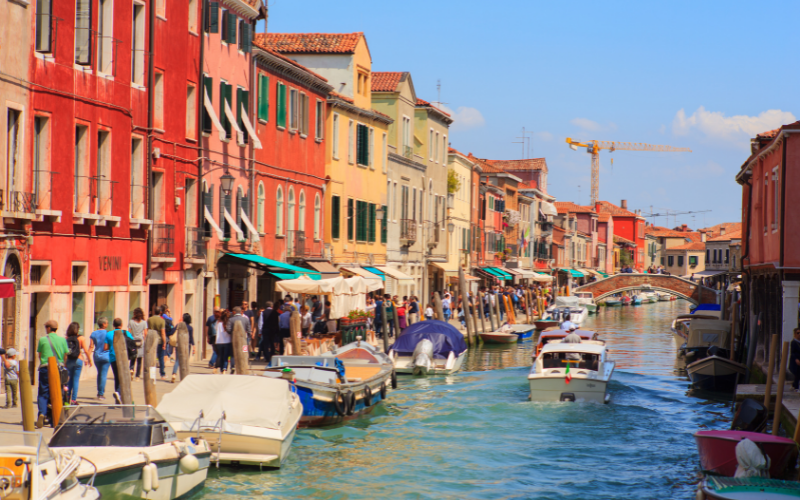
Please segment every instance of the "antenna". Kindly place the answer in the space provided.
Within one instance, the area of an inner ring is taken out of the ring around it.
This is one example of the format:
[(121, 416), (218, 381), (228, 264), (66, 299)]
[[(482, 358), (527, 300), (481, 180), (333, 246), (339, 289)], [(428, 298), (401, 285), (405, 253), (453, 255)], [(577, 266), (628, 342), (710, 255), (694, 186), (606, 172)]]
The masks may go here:
[(441, 107), (441, 105), (448, 104), (441, 101), (441, 79), (437, 79), (437, 99), (436, 103)]

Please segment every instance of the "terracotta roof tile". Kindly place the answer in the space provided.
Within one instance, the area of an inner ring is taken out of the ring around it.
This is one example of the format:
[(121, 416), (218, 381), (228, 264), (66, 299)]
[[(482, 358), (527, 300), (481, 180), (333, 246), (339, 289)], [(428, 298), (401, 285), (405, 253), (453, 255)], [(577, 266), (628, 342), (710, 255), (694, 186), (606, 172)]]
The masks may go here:
[(572, 202), (553, 202), (559, 214), (560, 213), (595, 213), (592, 207), (584, 206), (579, 205)]
[(359, 40), (363, 37), (363, 31), (353, 33), (338, 33), (334, 34), (324, 33), (259, 33), (255, 35), (255, 41), (269, 48), (282, 53), (294, 53), (298, 54), (307, 53), (354, 53)]
[(351, 104), (354, 104), (354, 100), (351, 98), (338, 93), (333, 91), (332, 91), (328, 94), (332, 97), (334, 97), (345, 101)]
[(326, 82), (328, 81), (326, 78), (314, 72), (297, 62), (262, 44), (256, 39), (252, 41), (259, 49), (263, 50), (287, 63), (292, 65)]
[(485, 160), (495, 166), (504, 170), (513, 171), (536, 171), (543, 170), (547, 171), (547, 167), (545, 158), (529, 158), (531, 159), (509, 160)]
[(682, 251), (686, 250), (693, 251), (705, 251), (706, 245), (702, 242), (694, 242), (676, 246), (674, 246), (666, 249), (668, 252), (677, 250), (678, 251)]
[(450, 117), (451, 115), (443, 110), (441, 108), (434, 105), (429, 102), (422, 99), (417, 98), (416, 105), (418, 107), (430, 107), (447, 116)]
[(632, 246), (636, 247), (636, 243), (632, 241), (620, 236), (614, 235), (613, 237), (614, 243), (626, 244)]
[(742, 235), (742, 231), (741, 229), (735, 230), (728, 232), (727, 229), (725, 235), (719, 235), (712, 238), (707, 239), (707, 241), (729, 241), (732, 239), (740, 239)]
[(707, 239), (711, 239), (720, 236), (723, 226), (726, 233), (742, 230), (742, 222), (725, 222), (717, 225), (701, 229), (700, 231), (706, 231)]
[(611, 215), (608, 213), (599, 213), (598, 216), (598, 222), (607, 222), (611, 219)]
[(597, 202), (600, 206), (600, 212), (604, 212), (609, 213), (614, 216), (619, 216), (638, 217), (638, 215), (632, 212), (615, 205), (609, 202), (605, 201), (599, 201)]
[(374, 92), (392, 92), (396, 91), (399, 84), (402, 80), (404, 75), (407, 72), (371, 72), (371, 90)]

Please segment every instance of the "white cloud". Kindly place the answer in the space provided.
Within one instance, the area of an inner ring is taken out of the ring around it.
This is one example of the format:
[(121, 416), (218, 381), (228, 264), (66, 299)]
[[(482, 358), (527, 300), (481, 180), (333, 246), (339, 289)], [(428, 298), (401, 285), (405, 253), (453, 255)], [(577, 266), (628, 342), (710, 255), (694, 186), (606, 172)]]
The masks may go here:
[(675, 135), (685, 136), (696, 131), (703, 133), (706, 137), (721, 140), (741, 142), (745, 148), (750, 146), (743, 140), (752, 137), (760, 133), (777, 128), (784, 124), (791, 123), (797, 120), (792, 113), (779, 110), (767, 110), (756, 116), (738, 115), (727, 117), (724, 113), (708, 111), (701, 105), (693, 114), (687, 117), (684, 109), (680, 109), (676, 114), (672, 124), (672, 130)]
[(454, 121), (450, 128), (453, 130), (464, 130), (478, 128), (485, 126), (485, 120), (481, 112), (475, 108), (463, 106), (458, 107), (455, 111), (443, 105), (439, 105), (443, 110), (450, 114)]
[(610, 122), (604, 125), (594, 121), (586, 118), (582, 118), (578, 117), (570, 121), (571, 124), (580, 128), (586, 131), (594, 131), (615, 130), (618, 128), (614, 123)]

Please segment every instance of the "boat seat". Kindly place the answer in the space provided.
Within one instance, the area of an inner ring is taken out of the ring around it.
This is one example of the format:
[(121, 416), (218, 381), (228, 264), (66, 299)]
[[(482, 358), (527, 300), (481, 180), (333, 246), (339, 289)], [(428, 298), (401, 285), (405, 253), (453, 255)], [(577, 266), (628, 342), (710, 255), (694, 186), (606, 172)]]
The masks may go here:
[(358, 379), (365, 380), (375, 376), (380, 373), (381, 369), (379, 366), (365, 366), (345, 366), (345, 376), (348, 380), (353, 379)]

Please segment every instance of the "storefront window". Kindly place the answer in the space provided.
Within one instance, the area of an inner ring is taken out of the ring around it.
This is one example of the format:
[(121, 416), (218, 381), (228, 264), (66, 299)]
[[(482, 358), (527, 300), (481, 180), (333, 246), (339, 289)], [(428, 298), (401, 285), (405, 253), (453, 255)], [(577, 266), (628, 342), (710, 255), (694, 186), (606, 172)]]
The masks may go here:
[(81, 292), (74, 292), (72, 295), (72, 311), (71, 322), (77, 322), (80, 326), (80, 332), (85, 334), (91, 332), (86, 332), (85, 327), (85, 293)]
[(114, 318), (114, 304), (115, 292), (95, 292), (94, 317), (94, 322), (95, 328), (98, 328), (97, 321), (100, 317), (106, 317), (109, 323), (109, 327), (110, 327)]
[(130, 292), (129, 297), (129, 319), (132, 319), (133, 315), (133, 311), (137, 308), (141, 307), (141, 298), (142, 292)]

